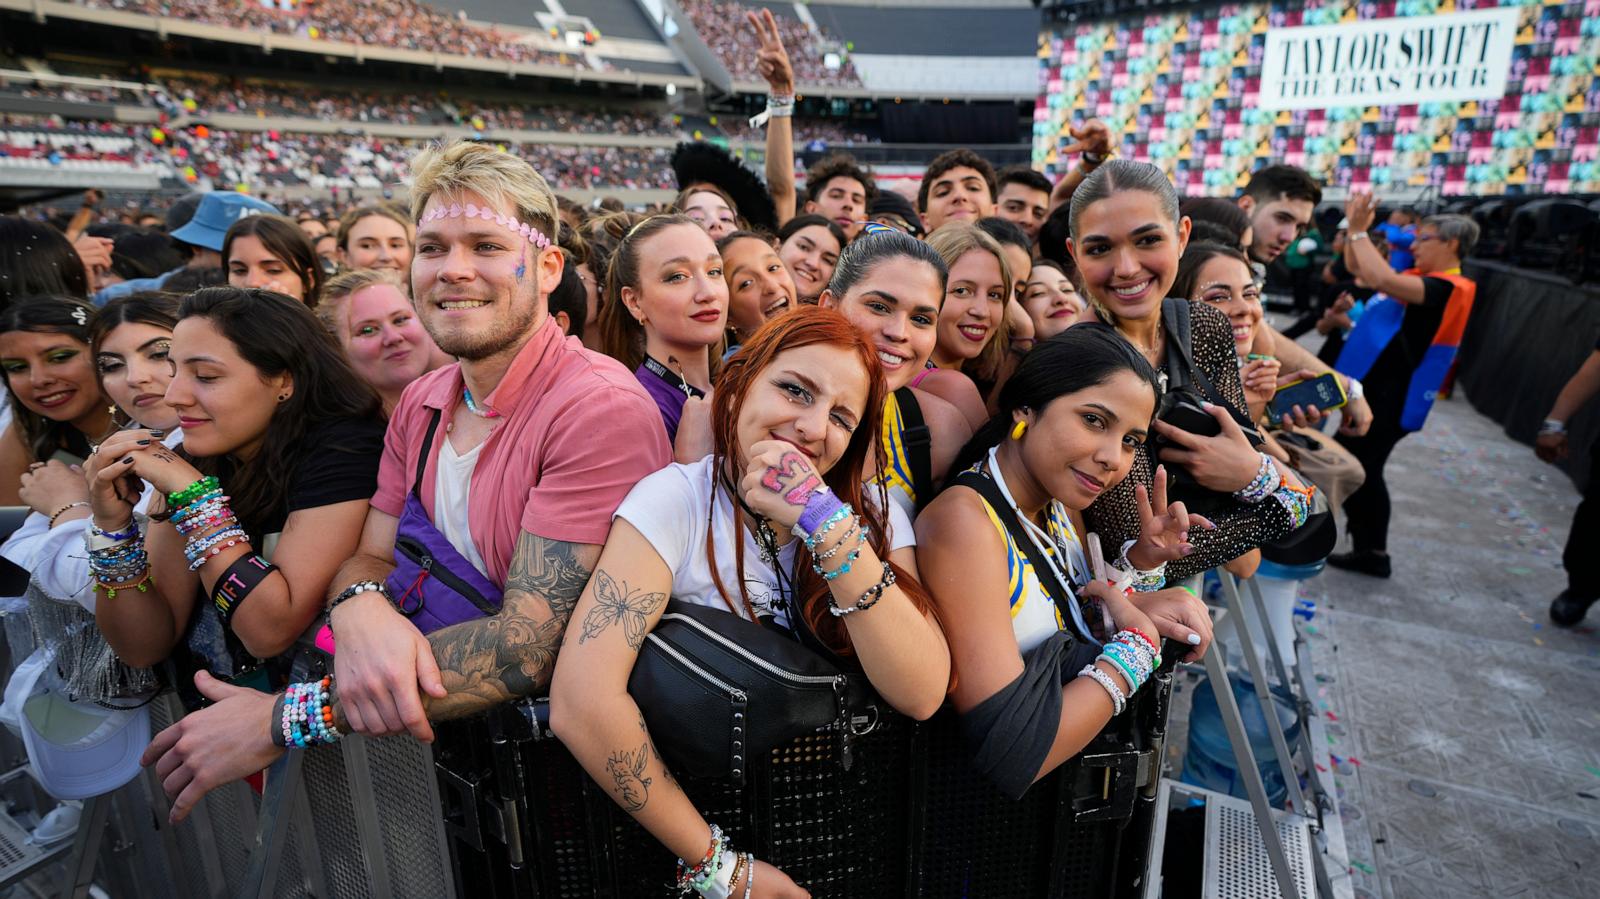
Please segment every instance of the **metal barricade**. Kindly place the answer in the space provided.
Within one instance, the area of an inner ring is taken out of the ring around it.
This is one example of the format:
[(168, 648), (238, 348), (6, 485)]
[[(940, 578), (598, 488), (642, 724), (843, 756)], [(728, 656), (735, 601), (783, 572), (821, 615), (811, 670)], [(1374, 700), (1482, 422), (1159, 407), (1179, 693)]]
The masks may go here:
[[(955, 715), (947, 710), (924, 724), (887, 713), (870, 733), (854, 741), (850, 770), (841, 765), (839, 735), (826, 730), (799, 738), (752, 766), (743, 788), (724, 780), (680, 779), (680, 784), (700, 811), (728, 831), (734, 844), (777, 866), (817, 897), (1097, 897), (1129, 894), (1140, 889), (1151, 838), (1171, 676), (1162, 671), (1136, 699), (1133, 713), (1120, 718), (1078, 756), (1033, 786), (1020, 802), (1007, 799), (971, 769)], [(597, 785), (549, 731), (546, 704), (528, 701), (479, 720), (439, 728), (440, 772), (460, 894), (478, 897), (657, 897), (667, 894), (676, 860)]]

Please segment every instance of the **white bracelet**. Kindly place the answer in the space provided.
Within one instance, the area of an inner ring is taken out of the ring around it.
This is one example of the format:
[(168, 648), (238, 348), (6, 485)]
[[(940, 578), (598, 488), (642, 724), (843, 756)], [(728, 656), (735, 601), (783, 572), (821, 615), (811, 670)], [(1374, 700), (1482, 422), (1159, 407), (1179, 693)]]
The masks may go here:
[(1357, 231), (1348, 236), (1348, 240), (1353, 241), (1369, 239), (1370, 235), (1365, 231)]
[(1080, 677), (1089, 676), (1105, 689), (1112, 701), (1114, 706), (1113, 717), (1122, 713), (1124, 709), (1126, 700), (1122, 690), (1110, 676), (1091, 663), (1078, 673)]
[(1347, 390), (1346, 388), (1347, 399), (1352, 401), (1364, 399), (1364, 388), (1361, 382), (1354, 378), (1347, 377)]

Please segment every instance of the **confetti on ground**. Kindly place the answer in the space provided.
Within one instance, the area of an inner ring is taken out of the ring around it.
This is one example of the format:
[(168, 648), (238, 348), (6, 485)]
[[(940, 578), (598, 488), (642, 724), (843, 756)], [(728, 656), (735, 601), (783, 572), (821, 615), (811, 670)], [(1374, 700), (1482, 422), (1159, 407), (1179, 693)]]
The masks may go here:
[(1368, 865), (1358, 860), (1351, 860), (1351, 865), (1365, 873), (1370, 875), (1375, 873), (1375, 869)]
[(1544, 642), (1538, 638), (1533, 638), (1534, 643), (1539, 646), (1543, 646)]
[(1352, 764), (1358, 767), (1360, 767), (1362, 763), (1359, 759), (1353, 756), (1349, 756), (1347, 760)]
[(1326, 717), (1331, 721), (1338, 721), (1339, 719), (1337, 715), (1330, 710), (1326, 712)]
[(1600, 778), (1600, 769), (1595, 766), (1586, 766), (1586, 770), (1593, 775)]
[[(1320, 764), (1315, 764), (1316, 769), (1320, 772), (1326, 773), (1328, 770), (1326, 767)], [(1579, 795), (1584, 795), (1583, 793)]]
[(1509, 567), (1506, 569), (1508, 573), (1519, 576), (1524, 576), (1532, 573), (1531, 569), (1525, 567), (1517, 566), (1515, 567)]

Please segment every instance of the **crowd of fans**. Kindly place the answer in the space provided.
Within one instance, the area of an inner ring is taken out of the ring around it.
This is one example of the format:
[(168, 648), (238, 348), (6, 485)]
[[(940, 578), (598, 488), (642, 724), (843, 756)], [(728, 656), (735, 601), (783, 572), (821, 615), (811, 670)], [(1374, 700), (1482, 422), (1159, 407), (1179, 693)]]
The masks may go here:
[[(1211, 646), (1211, 617), (1195, 588), (1212, 568), (1243, 575), (1292, 553), (1376, 577), (1391, 577), (1384, 465), (1397, 442), (1423, 426), (1472, 309), (1476, 285), (1460, 271), (1479, 234), (1469, 217), (1392, 215), (1384, 232), (1371, 194), (1351, 191), (1324, 280), (1340, 297), (1317, 324), (1344, 344), (1331, 365), (1264, 321), (1260, 271), (1303, 242), (1323, 195), (1312, 175), (1288, 164), (1257, 169), (1235, 199), (1186, 200), (1156, 165), (1117, 158), (1105, 123), (1083, 124), (1075, 167), (1054, 183), (1024, 165), (998, 171), (973, 149), (950, 149), (925, 166), (915, 200), (879, 187), (872, 171), (844, 152), (816, 161), (797, 190), (788, 116), (769, 121), (766, 183), (711, 144), (665, 151), (402, 141), (264, 132), (181, 133), (164, 143), (214, 180), (318, 186), (407, 181), (408, 203), (366, 205), (287, 217), (262, 199), (217, 189), (118, 223), (91, 192), (70, 218), (0, 217), (0, 347), (9, 400), (0, 416), (0, 503), (33, 510), (0, 553), (34, 575), (29, 600), (59, 608), (76, 655), (52, 659), (87, 715), (132, 713), (169, 686), (191, 711), (142, 748), (181, 822), (206, 792), (353, 733), (435, 739), (432, 724), (547, 695), (549, 729), (596, 784), (676, 858), (681, 894), (806, 896), (806, 887), (723, 832), (672, 774), (740, 780), (744, 761), (832, 725), (846, 770), (855, 720), (947, 718), (967, 739), (956, 752), (1003, 797), (1017, 801), (1119, 723), (1140, 720), (1166, 662), (1199, 660)], [(592, 215), (558, 190), (613, 184), (680, 188), (669, 207)], [(747, 19), (773, 94), (793, 85), (780, 28), (769, 15)], [(746, 708), (787, 724), (808, 681), (830, 717), (779, 736), (745, 725)], [(669, 607), (714, 659), (731, 653), (730, 672), (683, 665), (662, 622)], [(1339, 407), (1337, 432), (1309, 397), (1284, 405), (1281, 391), (1320, 380)], [(309, 633), (327, 677), (293, 683), (289, 660)], [(967, 834), (1021, 815), (998, 797), (964, 813)], [(26, 745), (47, 790), (56, 745), (29, 730)], [(1600, 352), (1593, 387), (1559, 402), (1542, 439), (1600, 386)], [(1554, 618), (1574, 625), (1596, 599), (1586, 586)], [(1355, 551), (1331, 556), (1341, 504)], [(658, 660), (689, 677), (633, 677)], [(658, 889), (671, 863), (646, 872)]]
[(80, 0), (85, 6), (201, 22), (221, 26), (382, 47), (393, 47), (526, 63), (589, 67), (581, 57), (542, 50), (494, 27), (481, 27), (446, 15), (428, 5), (410, 0), (326, 0), (285, 9), (246, 0), (219, 3), (206, 0)]
[[(752, 8), (731, 0), (682, 0), (681, 6), (693, 21), (697, 32), (735, 78), (743, 80), (760, 80), (757, 64), (757, 42), (745, 27), (745, 15)], [(859, 86), (860, 80), (844, 51), (843, 44), (833, 36), (813, 30), (798, 19), (788, 15), (774, 15), (776, 22), (799, 84)], [(838, 54), (838, 66), (829, 67), (828, 53)]]

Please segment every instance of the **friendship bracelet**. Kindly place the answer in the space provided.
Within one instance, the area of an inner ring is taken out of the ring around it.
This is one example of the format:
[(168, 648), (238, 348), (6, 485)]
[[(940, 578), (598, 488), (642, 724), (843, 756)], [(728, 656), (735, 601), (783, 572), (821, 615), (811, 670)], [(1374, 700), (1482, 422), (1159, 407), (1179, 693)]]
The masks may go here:
[(813, 567), (817, 569), (820, 575), (820, 563), (831, 558), (847, 546), (852, 535), (857, 537), (857, 547), (867, 539), (866, 529), (860, 525), (859, 519), (856, 519), (852, 525), (830, 549), (813, 555)]
[(279, 730), (286, 746), (297, 748), (335, 743), (343, 737), (335, 725), (330, 698), (332, 678), (325, 675), (320, 681), (290, 684), (285, 692), (279, 719)]
[(1124, 710), (1126, 699), (1121, 689), (1110, 676), (1093, 664), (1089, 664), (1079, 672), (1079, 677), (1090, 677), (1104, 688), (1113, 703), (1113, 717), (1121, 714)]
[(854, 511), (848, 503), (841, 503), (837, 509), (830, 513), (820, 527), (803, 538), (808, 550), (815, 550), (825, 537), (837, 524), (854, 515)]
[(1137, 638), (1142, 641), (1152, 654), (1159, 654), (1159, 644), (1149, 636), (1137, 628), (1125, 627), (1120, 630), (1114, 635), (1113, 639), (1120, 639), (1126, 634)]
[(1236, 499), (1247, 504), (1258, 504), (1277, 491), (1282, 484), (1282, 477), (1270, 456), (1259, 452), (1260, 462), (1256, 476), (1250, 483), (1233, 494)]
[(61, 515), (75, 508), (82, 507), (87, 507), (91, 505), (88, 501), (74, 501), (58, 509), (49, 516), (48, 528), (52, 529), (56, 526), (57, 520)]
[(185, 554), (189, 561), (189, 571), (197, 571), (208, 558), (207, 551), (231, 538), (248, 538), (243, 529), (236, 525), (219, 531), (214, 531), (196, 540), (191, 540), (185, 547)]
[(1104, 652), (1096, 656), (1096, 662), (1103, 661), (1107, 662), (1125, 678), (1130, 690), (1136, 692), (1142, 684), (1142, 679), (1128, 663), (1121, 659), (1108, 653)]
[(1163, 562), (1151, 569), (1139, 569), (1128, 557), (1129, 550), (1137, 544), (1137, 540), (1129, 540), (1124, 542), (1120, 556), (1112, 565), (1120, 571), (1131, 576), (1131, 588), (1137, 592), (1151, 592), (1162, 589), (1165, 585), (1165, 571), (1167, 563)]
[(176, 509), (189, 504), (202, 495), (212, 490), (220, 489), (220, 483), (215, 476), (204, 476), (188, 486), (178, 491), (167, 494), (168, 508)]
[(830, 591), (828, 599), (829, 612), (835, 617), (841, 617), (870, 609), (881, 600), (887, 589), (896, 583), (897, 577), (889, 562), (885, 561), (883, 565), (883, 573), (878, 582), (866, 590), (853, 606), (839, 607)]
[(154, 578), (152, 573), (146, 570), (138, 580), (131, 584), (110, 584), (97, 580), (96, 585), (105, 595), (106, 600), (114, 601), (118, 592), (136, 589), (141, 593), (147, 592), (150, 586), (154, 584)]
[(676, 884), (681, 896), (688, 896), (692, 892), (700, 892), (714, 873), (714, 866), (718, 861), (725, 844), (724, 834), (718, 825), (710, 823), (711, 841), (705, 854), (699, 863), (691, 867), (682, 858), (678, 858)]

